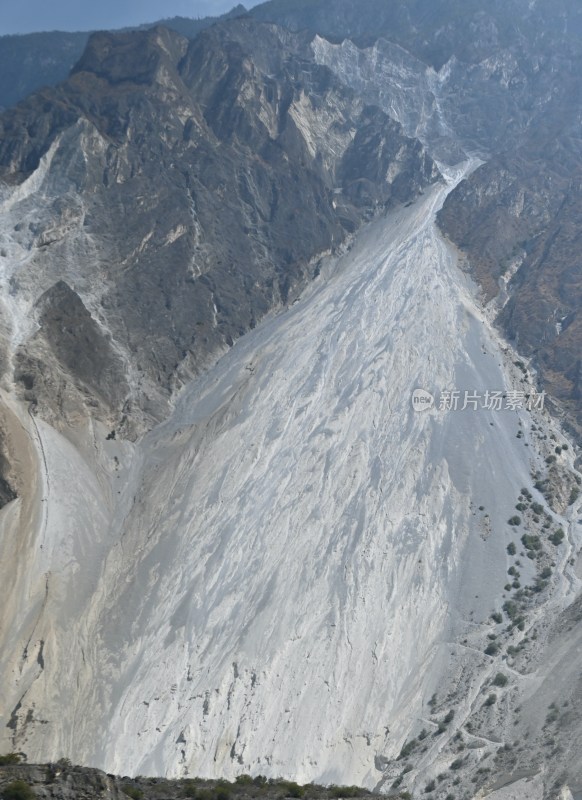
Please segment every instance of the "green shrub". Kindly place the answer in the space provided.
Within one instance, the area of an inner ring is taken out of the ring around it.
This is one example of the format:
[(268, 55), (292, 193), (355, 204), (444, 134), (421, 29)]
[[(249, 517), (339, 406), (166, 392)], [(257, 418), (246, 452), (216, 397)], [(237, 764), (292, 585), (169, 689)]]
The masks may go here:
[(549, 579), (552, 575), (552, 569), (548, 566), (544, 568), (543, 569), (540, 574), (540, 579), (545, 580)]
[(499, 645), (495, 642), (491, 642), (486, 648), (484, 652), (485, 652), (485, 654), (490, 656), (494, 656), (498, 653), (499, 649)]
[(5, 786), (2, 792), (2, 800), (33, 800), (35, 795), (30, 786), (25, 782), (21, 780), (15, 780)]
[(20, 755), (16, 753), (9, 753), (4, 755), (0, 755), (0, 766), (14, 765), (20, 763), (21, 759)]
[(507, 685), (508, 681), (508, 680), (507, 676), (502, 673), (498, 672), (493, 680), (493, 685), (500, 687), (503, 687)]
[(527, 550), (534, 551), (538, 551), (542, 549), (542, 544), (540, 538), (536, 535), (524, 534), (521, 538), (522, 543)]
[[(286, 781), (281, 784), (283, 789), (285, 790), (285, 796), (293, 798), (302, 798), (305, 793), (305, 789), (301, 786), (299, 786), (296, 782)], [(335, 796), (347, 797), (351, 797), (355, 795), (350, 795), (344, 794), (342, 795), (337, 795)]]
[(521, 519), (518, 515), (514, 515), (508, 520), (508, 524), (511, 526), (517, 526), (521, 525), (522, 520)]
[(417, 746), (417, 739), (412, 739), (404, 745), (398, 757), (398, 760), (401, 760), (411, 754)]
[(491, 693), (488, 697), (485, 703), (486, 706), (490, 706), (494, 705), (497, 701), (497, 696), (495, 693)]
[(573, 505), (578, 499), (580, 495), (580, 490), (576, 487), (574, 487), (571, 491), (569, 498), (568, 504)]
[(363, 794), (363, 790), (359, 787), (355, 786), (334, 786), (336, 785), (330, 787), (330, 796), (337, 798), (352, 798), (361, 796)]
[(542, 505), (536, 502), (532, 503), (531, 508), (532, 512), (537, 515), (541, 515), (543, 513), (544, 509)]
[(124, 794), (125, 794), (133, 800), (140, 800), (143, 796), (143, 791), (138, 787), (131, 784), (122, 784), (121, 788)]
[(250, 785), (254, 783), (252, 776), (248, 774), (239, 774), (235, 780), (236, 784), (241, 785)]
[(517, 616), (519, 612), (519, 608), (517, 604), (512, 600), (507, 600), (503, 605), (503, 609), (509, 618), (512, 619)]
[(215, 794), (211, 789), (207, 788), (202, 788), (197, 791), (195, 796), (197, 800), (215, 800)]
[(432, 779), (426, 786), (424, 791), (426, 792), (424, 793), (429, 793), (433, 792), (436, 788), (436, 782)]
[(462, 758), (457, 758), (456, 760), (451, 763), (450, 768), (452, 770), (458, 770), (462, 767), (464, 763), (464, 759)]
[(491, 616), (491, 618), (496, 624), (500, 624), (503, 620), (503, 619), (502, 615), (498, 612), (494, 612)]
[(554, 545), (559, 546), (563, 541), (565, 537), (564, 532), (562, 528), (558, 528), (549, 538)]

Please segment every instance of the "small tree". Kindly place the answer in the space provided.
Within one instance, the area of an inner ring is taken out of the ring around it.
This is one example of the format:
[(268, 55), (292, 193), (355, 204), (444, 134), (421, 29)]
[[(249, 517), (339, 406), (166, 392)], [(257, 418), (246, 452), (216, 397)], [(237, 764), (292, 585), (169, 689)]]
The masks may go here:
[(2, 789), (2, 800), (34, 800), (35, 795), (30, 786), (25, 782), (21, 780), (14, 780)]

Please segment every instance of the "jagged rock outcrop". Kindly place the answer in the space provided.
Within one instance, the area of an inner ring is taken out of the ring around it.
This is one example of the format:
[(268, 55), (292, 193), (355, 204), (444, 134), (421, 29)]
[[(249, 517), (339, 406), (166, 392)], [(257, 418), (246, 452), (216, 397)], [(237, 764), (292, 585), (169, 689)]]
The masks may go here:
[[(81, 57), (91, 33), (80, 32), (50, 31), (19, 35), (10, 35), (0, 36), (0, 61), (3, 67), (0, 77), (0, 111), (15, 105), (28, 95), (46, 86), (54, 86), (67, 79), (72, 68)], [(192, 39), (202, 31), (219, 21), (240, 16), (247, 12), (243, 5), (237, 5), (232, 11), (218, 17), (210, 17), (195, 19), (176, 17), (159, 21), (166, 27)], [(150, 24), (139, 27), (146, 29), (156, 26)]]
[[(134, 405), (148, 417), (160, 419), (174, 387), (195, 374), (272, 309), (291, 300), (317, 270), (317, 255), (337, 249), (363, 221), (394, 202), (409, 202), (439, 174), (419, 142), (406, 138), (399, 125), (377, 108), (370, 107), (314, 61), (302, 38), (245, 19), (212, 29), (193, 42), (165, 29), (136, 33), (94, 35), (67, 83), (33, 96), (0, 119), (0, 174), (7, 185), (20, 185), (10, 201), (15, 226), (4, 235), (28, 253), (29, 267), (14, 277), (11, 293), (15, 303), (21, 293), (31, 305), (59, 279), (82, 298), (103, 334), (112, 336), (118, 352), (107, 369), (115, 373), (120, 353), (131, 373), (129, 397), (120, 389), (109, 401), (117, 426)], [(35, 360), (34, 341), (20, 342), (19, 361)], [(44, 213), (26, 216), (38, 188), (42, 188)], [(54, 392), (42, 402), (55, 407), (59, 402)], [(44, 388), (57, 380), (45, 375)]]
[(129, 391), (122, 360), (116, 352), (109, 336), (103, 332), (78, 295), (63, 281), (59, 281), (39, 298), (35, 306), (39, 329), (17, 353), (15, 360), (15, 380), (23, 386), (25, 400), (33, 404), (37, 412), (58, 426), (64, 421), (71, 422), (83, 407), (95, 413), (100, 409), (102, 418), (106, 419), (122, 408)]
[[(464, 7), (466, 35), (461, 34), (454, 1), (438, 4), (439, 35), (422, 39), (423, 26), (434, 24), (434, 16), (419, 16), (422, 3), (407, 7), (406, 13), (386, 4), (379, 13), (378, 29), (392, 21), (388, 39), (370, 43), (358, 36), (334, 42), (316, 35), (311, 44), (317, 61), (330, 67), (344, 83), (400, 121), (407, 133), (419, 138), (435, 157), (449, 164), (461, 159), (461, 151), (478, 153), (485, 164), (451, 194), (438, 218), (442, 229), (467, 256), (467, 266), (478, 281), (487, 303), (501, 291), (499, 325), (538, 371), (540, 385), (553, 397), (554, 407), (579, 438), (582, 428), (580, 384), (582, 342), (578, 321), (582, 280), (576, 253), (580, 178), (582, 163), (578, 132), (580, 116), (580, 10), (571, 1), (551, 8), (545, 3), (527, 4), (517, 1), (508, 3), (470, 4)], [(325, 18), (326, 2), (315, 3), (307, 16), (276, 1), (255, 9), (258, 15), (282, 19), (293, 28), (303, 18), (313, 29), (335, 34), (342, 28), (363, 32), (373, 0), (358, 9), (359, 23), (346, 3)], [(444, 48), (438, 57), (430, 50), (436, 46)], [(509, 25), (511, 14), (518, 22)]]
[(498, 306), (498, 322), (508, 337), (538, 370), (541, 383), (558, 403), (557, 410), (566, 414), (566, 421), (575, 431), (579, 440), (582, 435), (582, 268), (577, 254), (580, 246), (582, 167), (582, 152), (576, 138), (563, 136), (545, 141), (542, 148), (524, 148), (512, 154), (496, 157), (476, 171), (448, 200), (439, 216), (439, 223), (448, 236), (467, 254), (469, 266), (482, 287), (486, 300), (496, 299)]

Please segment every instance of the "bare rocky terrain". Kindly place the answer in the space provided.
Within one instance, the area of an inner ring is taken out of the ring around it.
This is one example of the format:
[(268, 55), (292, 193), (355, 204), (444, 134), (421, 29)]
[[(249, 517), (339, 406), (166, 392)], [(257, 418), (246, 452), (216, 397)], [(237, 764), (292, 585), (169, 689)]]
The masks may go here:
[[(286, 798), (305, 798), (309, 800), (332, 800), (340, 798), (372, 798), (381, 796), (354, 786), (325, 787), (312, 784), (302, 787), (293, 781), (269, 780), (263, 776), (242, 775), (235, 781), (211, 781), (195, 778), (179, 780), (111, 775), (98, 770), (75, 766), (64, 758), (56, 762), (45, 764), (30, 764), (21, 763), (0, 765), (0, 791), (3, 797), (16, 797), (19, 790), (23, 799), (28, 790), (36, 798), (55, 798), (59, 800), (96, 800), (100, 798), (115, 800), (170, 800), (188, 798), (203, 800), (282, 800)], [(11, 760), (9, 755), (4, 761)]]
[[(0, 583), (6, 590), (0, 629), (0, 748), (47, 766), (3, 765), (0, 788), (23, 779), (39, 797), (284, 797), (344, 797), (369, 793), (440, 800), (580, 800), (582, 707), (579, 670), (582, 521), (580, 434), (579, 104), (580, 12), (573, 2), (458, 2), (394, 4), (275, 1), (189, 37), (168, 28), (93, 34), (66, 82), (42, 89), (0, 116)], [(435, 401), (420, 413), (411, 400), (420, 389)], [(442, 401), (458, 390), (457, 408)]]

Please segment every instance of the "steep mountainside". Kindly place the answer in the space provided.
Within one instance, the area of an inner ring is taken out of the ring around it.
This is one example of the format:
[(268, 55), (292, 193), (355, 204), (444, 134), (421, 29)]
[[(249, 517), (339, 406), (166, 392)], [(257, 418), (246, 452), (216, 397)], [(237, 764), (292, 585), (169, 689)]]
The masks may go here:
[[(35, 403), (48, 419), (70, 418), (95, 401), (112, 427), (129, 430), (137, 412), (161, 420), (174, 387), (198, 372), (271, 309), (287, 301), (317, 271), (317, 256), (335, 249), (379, 208), (413, 199), (421, 188), (439, 178), (437, 169), (418, 142), (405, 137), (399, 124), (340, 84), (326, 67), (316, 65), (301, 39), (249, 20), (206, 32), (193, 43), (163, 28), (137, 34), (95, 34), (67, 83), (33, 96), (0, 119), (0, 176), (19, 189), (6, 195), (3, 236), (5, 349), (17, 344), (14, 372), (27, 400)], [(59, 280), (79, 295), (79, 312), (95, 329), (95, 336), (63, 336), (61, 327), (44, 323), (55, 312), (53, 288)], [(96, 346), (107, 377), (97, 399), (71, 361), (94, 353)], [(33, 338), (19, 339), (22, 314), (34, 314), (41, 326)], [(126, 364), (128, 386), (115, 378), (120, 361)], [(15, 258), (26, 260), (26, 268), (15, 271)]]
[[(422, 140), (436, 158), (453, 163), (460, 158), (460, 145), (487, 162), (450, 195), (438, 220), (443, 230), (467, 256), (466, 264), (483, 288), (485, 301), (498, 298), (498, 324), (538, 371), (540, 384), (553, 396), (555, 407), (579, 439), (582, 434), (581, 369), (582, 338), (579, 322), (582, 273), (576, 253), (582, 159), (579, 131), (582, 112), (582, 44), (579, 6), (568, 2), (550, 7), (546, 3), (515, 3), (465, 4), (463, 15), (457, 17), (458, 5), (452, 1), (438, 4), (438, 33), (425, 39), (435, 17), (422, 12), (422, 5), (382, 4), (382, 10), (371, 0), (355, 11), (347, 4), (310, 3), (306, 11), (275, 1), (253, 10), (260, 17), (279, 19), (296, 28), (305, 24), (331, 35), (350, 29), (363, 35), (335, 44), (318, 35), (311, 44), (318, 62), (329, 66), (344, 83), (400, 121), (407, 133)], [(391, 41), (380, 40), (366, 47), (364, 33), (375, 9), (380, 32), (384, 28)], [(426, 49), (437, 41), (445, 50), (437, 57)]]
[(565, 414), (565, 421), (582, 442), (582, 263), (579, 256), (582, 215), (582, 149), (579, 134), (565, 130), (559, 137), (546, 139), (541, 147), (529, 147), (493, 159), (476, 172), (448, 201), (439, 218), (441, 226), (455, 243), (466, 252), (471, 269), (481, 284), (487, 299), (495, 298), (499, 309), (499, 322), (508, 337), (537, 368), (542, 381), (556, 402), (556, 411)]
[[(61, 31), (51, 32), (0, 36), (0, 111), (15, 105), (29, 94), (46, 86), (54, 86), (67, 79), (71, 70), (83, 53), (90, 35), (89, 32), (72, 33)], [(161, 21), (164, 26), (192, 39), (219, 20), (239, 16), (247, 12), (242, 5), (238, 5), (230, 12), (219, 17), (210, 17), (199, 19), (176, 17)], [(155, 25), (143, 25), (144, 30)]]
[(570, 0), (536, 0), (491, 0), (485, 4), (480, 0), (441, 0), (436, 4), (427, 0), (411, 0), (405, 4), (397, 0), (362, 0), (356, 5), (348, 0), (271, 0), (252, 9), (251, 13), (257, 19), (276, 22), (294, 30), (306, 28), (332, 39), (342, 40), (348, 37), (364, 47), (383, 37), (399, 45), (438, 70), (453, 58), (468, 64), (480, 64), (497, 52), (518, 45), (546, 50), (573, 46), (578, 48), (582, 27), (582, 13), (578, 4)]
[[(0, 630), (0, 747), (42, 761), (64, 757), (121, 774), (233, 779), (243, 773), (326, 783), (357, 783), (401, 797), (569, 800), (581, 790), (582, 707), (578, 651), (582, 643), (582, 476), (563, 426), (542, 407), (536, 389), (547, 387), (573, 427), (580, 415), (580, 275), (577, 254), (580, 187), (579, 16), (574, 2), (386, 2), (274, 1), (246, 17), (215, 25), (192, 40), (165, 28), (93, 36), (66, 82), (36, 93), (0, 116), (0, 580), (4, 591)], [(95, 786), (115, 796), (118, 786), (96, 777)]]

